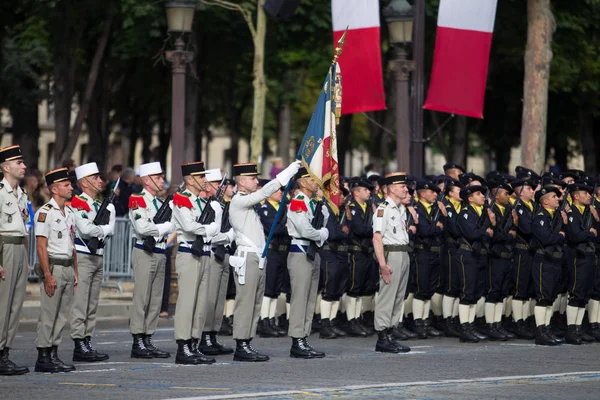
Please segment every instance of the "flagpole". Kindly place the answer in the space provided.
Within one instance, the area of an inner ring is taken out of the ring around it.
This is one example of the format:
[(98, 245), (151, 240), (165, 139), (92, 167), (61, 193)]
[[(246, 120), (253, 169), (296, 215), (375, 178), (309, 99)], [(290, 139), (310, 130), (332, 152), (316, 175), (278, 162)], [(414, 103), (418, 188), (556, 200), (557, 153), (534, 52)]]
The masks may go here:
[[(275, 218), (270, 230), (262, 253), (261, 258), (265, 258), (267, 253), (269, 244), (272, 240), (275, 230), (277, 224), (281, 216), (287, 196), (291, 187), (292, 182), (293, 178), (291, 178), (286, 187), (282, 196), (282, 200), (280, 201), (278, 210), (276, 214)], [(329, 86), (328, 90), (331, 90), (331, 79), (335, 80), (335, 76), (331, 77), (332, 67), (336, 64), (338, 59), (342, 52), (343, 47), (345, 43), (348, 30), (349, 27), (347, 27), (344, 33), (338, 41), (338, 43), (334, 51), (333, 59), (329, 70), (330, 80)], [(301, 160), (301, 154), (302, 144), (298, 151), (295, 160)]]

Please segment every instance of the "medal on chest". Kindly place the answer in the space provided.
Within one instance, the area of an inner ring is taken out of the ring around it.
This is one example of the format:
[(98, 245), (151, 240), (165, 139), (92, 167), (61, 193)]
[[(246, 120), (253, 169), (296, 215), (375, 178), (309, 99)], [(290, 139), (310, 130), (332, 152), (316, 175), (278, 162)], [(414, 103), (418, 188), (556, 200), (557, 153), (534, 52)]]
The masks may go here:
[(8, 215), (7, 221), (9, 222), (7, 223), (12, 223), (12, 215)]
[(62, 239), (62, 232), (59, 231), (58, 234), (58, 239)]
[(397, 232), (397, 230), (395, 226), (393, 229), (393, 233), (396, 234)]

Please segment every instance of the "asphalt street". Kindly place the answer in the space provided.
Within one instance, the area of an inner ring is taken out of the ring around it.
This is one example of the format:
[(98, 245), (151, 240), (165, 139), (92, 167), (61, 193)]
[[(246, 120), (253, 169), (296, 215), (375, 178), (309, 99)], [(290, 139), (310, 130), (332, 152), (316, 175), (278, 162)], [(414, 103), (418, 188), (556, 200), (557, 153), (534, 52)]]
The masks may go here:
[[(246, 398), (289, 399), (324, 397), (350, 398), (471, 399), (487, 398), (510, 399), (598, 399), (600, 391), (600, 343), (580, 346), (541, 347), (525, 341), (460, 344), (457, 339), (444, 338), (405, 342), (414, 350), (408, 354), (391, 355), (374, 352), (375, 336), (365, 339), (349, 338), (333, 340), (321, 340), (314, 334), (310, 340), (314, 347), (327, 353), (327, 358), (316, 360), (296, 360), (289, 357), (290, 339), (254, 339), (254, 347), (270, 355), (271, 362), (254, 364), (232, 362), (232, 356), (218, 356), (216, 364), (204, 366), (183, 366), (174, 364), (175, 345), (172, 328), (164, 325), (155, 336), (156, 344), (173, 353), (171, 359), (135, 360), (130, 358), (130, 335), (125, 325), (100, 330), (95, 341), (97, 348), (110, 354), (110, 361), (92, 364), (76, 363), (77, 371), (66, 374), (44, 374), (32, 372), (19, 377), (0, 377), (0, 399), (155, 399), (186, 398), (201, 399)], [(34, 331), (25, 331), (19, 334), (10, 357), (33, 368), (36, 357)], [(58, 353), (64, 361), (70, 361), (73, 345), (65, 331), (63, 344)], [(229, 344), (233, 344), (232, 338), (223, 338)]]

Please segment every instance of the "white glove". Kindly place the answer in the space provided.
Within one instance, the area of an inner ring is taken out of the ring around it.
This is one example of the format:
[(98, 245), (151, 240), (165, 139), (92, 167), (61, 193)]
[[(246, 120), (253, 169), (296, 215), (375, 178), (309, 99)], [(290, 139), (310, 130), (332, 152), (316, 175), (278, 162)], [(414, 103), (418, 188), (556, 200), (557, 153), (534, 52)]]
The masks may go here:
[(276, 177), (281, 186), (286, 186), (288, 183), (294, 176), (298, 171), (301, 165), (301, 161), (299, 160), (295, 160), (295, 161), (291, 163), (288, 167), (279, 173)]
[(220, 220), (223, 213), (223, 210), (219, 202), (215, 201), (211, 201), (210, 203), (210, 207), (215, 211), (215, 220), (219, 219)]
[(206, 226), (206, 236), (207, 242), (210, 242), (218, 233), (219, 235), (220, 227), (220, 222), (213, 222)]
[(319, 231), (320, 236), (320, 240), (319, 245), (318, 247), (322, 247), (325, 242), (329, 236), (329, 230), (328, 232), (327, 228), (321, 228)]
[(224, 234), (226, 234), (228, 238), (229, 244), (232, 244), (235, 240), (235, 234), (233, 228), (227, 232)]
[(324, 225), (326, 224), (330, 214), (328, 209), (326, 205), (323, 205), (321, 209), (321, 212), (324, 218)]
[(166, 222), (162, 224), (157, 224), (156, 226), (159, 232), (158, 237), (163, 237), (168, 235), (173, 232), (174, 227), (172, 223), (170, 222)]
[[(105, 239), (113, 234), (114, 229), (111, 229), (111, 226), (112, 225), (101, 225), (100, 227), (103, 233), (103, 236), (99, 239)], [(112, 227), (113, 228), (114, 228), (114, 226)]]

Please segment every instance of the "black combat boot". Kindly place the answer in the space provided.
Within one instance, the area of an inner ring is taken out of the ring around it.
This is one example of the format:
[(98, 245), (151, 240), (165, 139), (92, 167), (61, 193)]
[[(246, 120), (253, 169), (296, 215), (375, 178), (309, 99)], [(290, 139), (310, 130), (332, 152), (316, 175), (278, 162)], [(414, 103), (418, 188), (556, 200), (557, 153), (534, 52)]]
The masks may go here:
[(339, 320), (337, 317), (329, 321), (331, 325), (331, 330), (335, 333), (337, 337), (345, 337), (348, 335), (339, 325)]
[(52, 346), (51, 350), (51, 354), (50, 354), (52, 362), (57, 365), (57, 366), (60, 370), (60, 372), (70, 372), (75, 370), (76, 369), (74, 365), (65, 364), (58, 356), (57, 352), (58, 346)]
[(9, 358), (9, 348), (5, 347), (4, 349), (0, 350), (0, 376), (21, 375), (29, 372), (29, 368), (24, 366), (18, 366), (13, 362)]
[(194, 345), (192, 343), (192, 351), (196, 350), (201, 353), (208, 355), (216, 355), (220, 354), (218, 349), (213, 345), (210, 335), (210, 332), (202, 332), (200, 341), (197, 345), (197, 349), (194, 349)]
[(355, 318), (348, 322), (348, 325), (346, 330), (349, 336), (356, 337), (367, 337), (368, 335), (367, 333), (363, 328), (358, 322), (359, 321)]
[(319, 335), (320, 339), (333, 339), (338, 338), (336, 334), (333, 330), (331, 321), (328, 319), (322, 319), (321, 322), (321, 329)]
[(590, 323), (590, 327), (589, 328), (588, 333), (595, 338), (596, 341), (600, 341), (600, 324), (598, 323)]
[(445, 336), (450, 337), (458, 337), (457, 333), (455, 330), (454, 323), (452, 318), (444, 318), (443, 329), (444, 327), (443, 332)]
[(133, 341), (131, 353), (131, 358), (139, 358), (148, 359), (153, 358), (152, 352), (146, 348), (143, 338), (144, 335), (140, 334), (133, 334)]
[(313, 318), (311, 326), (311, 333), (315, 333), (319, 332), (321, 328), (320, 319), (321, 319), (320, 314), (315, 314), (317, 313), (313, 314)]
[(577, 326), (575, 325), (568, 325), (567, 330), (565, 337), (566, 343), (574, 345), (580, 345), (582, 344), (582, 340), (577, 330)]
[(506, 340), (514, 340), (516, 337), (517, 336), (513, 333), (506, 330), (502, 322), (496, 322), (495, 325), (497, 330), (501, 333), (506, 337)]
[(488, 323), (486, 327), (486, 333), (490, 341), (506, 341), (507, 337), (500, 332), (497, 328), (496, 324), (492, 323)]
[(74, 343), (73, 358), (71, 359), (75, 362), (94, 362), (99, 361), (98, 359), (87, 347), (84, 339), (73, 339)]
[(428, 337), (427, 333), (425, 329), (425, 325), (424, 320), (419, 318), (420, 319), (414, 319), (414, 322), (412, 330), (415, 334), (417, 334), (418, 339), (427, 339)]
[(443, 333), (438, 330), (434, 327), (433, 322), (431, 319), (432, 318), (428, 318), (423, 321), (423, 327), (428, 337), (439, 337), (443, 336)]
[(217, 332), (215, 331), (211, 331), (210, 334), (211, 345), (217, 349), (219, 353), (218, 352), (219, 355), (232, 354), (234, 350), (230, 347), (224, 345), (219, 342), (217, 338)]
[(475, 325), (475, 323), (470, 323), (471, 332), (479, 339), (477, 340), (483, 341), (488, 340), (488, 336), (480, 331)]
[(34, 372), (51, 373), (55, 373), (62, 372), (61, 368), (56, 364), (53, 361), (51, 357), (51, 348), (37, 348), (38, 352), (38, 357), (36, 362)]
[(280, 337), (286, 336), (287, 335), (287, 331), (282, 328), (279, 327), (277, 323), (277, 319), (274, 317), (273, 317), (269, 319), (269, 323), (272, 329), (276, 332), (277, 332)]
[(224, 316), (223, 315), (223, 319), (221, 327), (219, 331), (219, 334), (225, 336), (232, 336), (233, 334), (233, 316), (228, 317)]
[(86, 346), (90, 352), (96, 356), (98, 362), (99, 361), (105, 361), (109, 359), (109, 355), (107, 354), (98, 352), (94, 347), (91, 341), (91, 336), (86, 336), (84, 340)]
[(400, 324), (399, 326), (394, 327), (392, 330), (392, 336), (395, 342), (400, 341), (408, 340), (409, 338), (406, 334), (399, 329)]
[(376, 343), (375, 351), (377, 352), (394, 353), (398, 353), (402, 350), (392, 341), (391, 341), (386, 329), (379, 331), (377, 331), (378, 339)]
[(592, 336), (587, 333), (586, 330), (584, 330), (582, 325), (576, 325), (576, 328), (578, 333), (581, 338), (582, 342), (589, 343), (595, 342), (596, 341), (595, 337)]
[(558, 344), (549, 334), (550, 331), (548, 326), (544, 325), (537, 326), (535, 343), (537, 345), (551, 346), (554, 346)]
[(146, 335), (143, 335), (143, 341), (145, 346), (150, 352), (154, 358), (168, 358), (170, 357), (170, 353), (165, 351), (160, 350), (159, 348), (154, 345), (152, 339), (152, 335)]
[(402, 345), (400, 342), (394, 339), (394, 328), (388, 328), (386, 331), (388, 338), (396, 347), (399, 351), (403, 353), (408, 352), (410, 351), (410, 347)]
[(200, 361), (195, 353), (193, 353), (190, 347), (191, 343), (191, 340), (176, 340), (177, 345), (178, 347), (175, 360), (175, 364), (195, 365), (200, 364)]
[(376, 332), (374, 328), (374, 311), (367, 311), (362, 314), (362, 316), (359, 320), (360, 324), (367, 333), (368, 336), (374, 335)]
[(309, 342), (307, 337), (305, 337), (301, 339), (305, 345), (313, 355), (314, 358), (323, 358), (326, 356), (324, 352), (322, 352), (315, 350)]
[(273, 338), (278, 337), (280, 336), (278, 332), (274, 330), (273, 329), (270, 324), (270, 322), (268, 318), (264, 318), (259, 320), (257, 327), (257, 332), (261, 338)]
[(233, 361), (250, 362), (257, 362), (268, 361), (269, 357), (265, 355), (261, 355), (253, 349), (250, 345), (250, 339), (236, 339), (236, 348), (234, 354)]
[(461, 329), (460, 342), (467, 343), (475, 343), (479, 342), (479, 338), (474, 334), (471, 324), (467, 323), (463, 323), (462, 325), (461, 323)]
[(418, 335), (412, 331), (407, 328), (405, 322), (401, 321), (395, 329), (396, 334), (400, 334), (402, 336), (406, 336), (408, 340), (414, 339), (418, 338)]
[(311, 350), (308, 345), (304, 342), (303, 338), (292, 338), (292, 345), (290, 351), (290, 357), (295, 358), (310, 359), (315, 358), (315, 354)]

